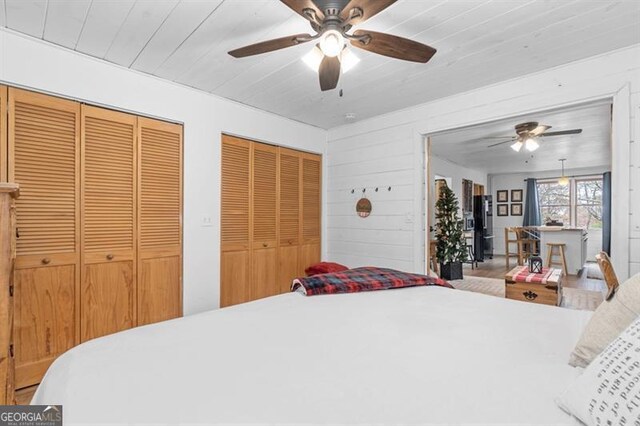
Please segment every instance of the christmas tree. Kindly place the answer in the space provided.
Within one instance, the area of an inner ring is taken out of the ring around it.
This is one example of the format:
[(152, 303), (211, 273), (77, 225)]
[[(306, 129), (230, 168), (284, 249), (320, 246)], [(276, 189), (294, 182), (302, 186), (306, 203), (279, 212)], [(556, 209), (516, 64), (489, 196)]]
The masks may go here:
[(440, 197), (436, 203), (436, 219), (437, 259), (442, 264), (457, 262), (465, 262), (467, 258), (466, 240), (463, 233), (463, 222), (459, 217), (458, 213), (459, 209), (459, 204), (452, 190), (445, 185), (440, 192)]

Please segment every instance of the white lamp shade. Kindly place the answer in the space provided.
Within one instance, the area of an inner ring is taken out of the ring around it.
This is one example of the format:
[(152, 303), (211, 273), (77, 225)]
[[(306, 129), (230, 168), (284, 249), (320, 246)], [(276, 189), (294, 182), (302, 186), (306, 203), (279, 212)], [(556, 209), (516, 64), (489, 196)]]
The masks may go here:
[(522, 148), (523, 144), (522, 142), (518, 140), (513, 145), (512, 143), (511, 147), (514, 151), (519, 152)]
[(341, 65), (341, 69), (343, 74), (354, 68), (361, 60), (353, 53), (351, 49), (345, 48), (342, 52), (340, 57)]
[[(315, 72), (319, 72), (319, 67), (324, 57), (323, 52), (315, 45), (314, 48), (302, 57), (302, 61), (312, 70)], [(344, 48), (340, 56), (341, 67), (341, 71), (343, 74), (354, 68), (361, 60), (348, 48)]]
[(302, 57), (302, 61), (311, 69), (315, 72), (318, 72), (320, 64), (325, 56), (320, 49), (316, 45), (312, 50)]
[(327, 30), (322, 36), (320, 42), (320, 48), (325, 55), (330, 57), (334, 57), (338, 56), (341, 52), (344, 46), (344, 38), (341, 33), (335, 30)]
[(536, 140), (532, 138), (528, 138), (525, 142), (525, 146), (528, 151), (531, 152), (532, 152), (538, 149), (539, 148), (539, 144)]

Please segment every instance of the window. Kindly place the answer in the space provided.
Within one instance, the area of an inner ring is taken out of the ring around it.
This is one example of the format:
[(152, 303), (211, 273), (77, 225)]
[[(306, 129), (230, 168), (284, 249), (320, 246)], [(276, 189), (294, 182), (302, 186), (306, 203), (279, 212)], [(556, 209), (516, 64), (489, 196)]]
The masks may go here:
[(602, 230), (602, 195), (603, 181), (601, 177), (588, 177), (579, 179), (571, 178), (569, 185), (564, 186), (557, 184), (557, 179), (549, 180), (538, 180), (538, 187), (542, 224), (552, 221), (562, 222), (564, 226), (575, 226), (593, 230)]
[(586, 179), (576, 181), (576, 226), (583, 227), (592, 230), (598, 230), (602, 229), (602, 193), (603, 183), (602, 179)]
[(545, 224), (551, 221), (555, 221), (560, 222), (567, 226), (571, 224), (571, 193), (569, 185), (563, 186), (558, 184), (556, 180), (551, 181), (538, 181), (538, 189), (542, 223)]

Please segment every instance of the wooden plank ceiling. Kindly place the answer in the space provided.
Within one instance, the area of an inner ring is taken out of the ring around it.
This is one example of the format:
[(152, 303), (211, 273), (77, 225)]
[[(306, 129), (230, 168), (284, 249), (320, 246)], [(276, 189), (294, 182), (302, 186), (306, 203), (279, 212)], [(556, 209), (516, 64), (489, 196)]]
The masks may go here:
[[(432, 155), (451, 161), (464, 167), (483, 171), (489, 174), (538, 172), (561, 169), (559, 159), (566, 158), (565, 168), (572, 169), (595, 167), (611, 167), (611, 104), (607, 100), (592, 103), (556, 110), (533, 113), (432, 135)], [(495, 137), (515, 134), (514, 125), (532, 121), (552, 126), (549, 132), (576, 129), (583, 129), (581, 134), (538, 138), (541, 147), (532, 153), (523, 149), (519, 152), (514, 151), (509, 147), (513, 142), (489, 148), (488, 146), (508, 139), (491, 139)]]
[(345, 124), (347, 112), (355, 114), (357, 120), (385, 113), (627, 46), (640, 42), (640, 2), (633, 0), (448, 0), (401, 0), (360, 27), (412, 38), (437, 48), (438, 52), (428, 65), (397, 61), (359, 50), (355, 53), (361, 60), (357, 67), (342, 76), (338, 89), (343, 89), (343, 98), (337, 90), (321, 93), (315, 73), (299, 59), (312, 48), (307, 44), (250, 58), (235, 59), (226, 54), (228, 50), (270, 38), (311, 31), (306, 21), (275, 0), (0, 0), (0, 25), (89, 55), (324, 128)]

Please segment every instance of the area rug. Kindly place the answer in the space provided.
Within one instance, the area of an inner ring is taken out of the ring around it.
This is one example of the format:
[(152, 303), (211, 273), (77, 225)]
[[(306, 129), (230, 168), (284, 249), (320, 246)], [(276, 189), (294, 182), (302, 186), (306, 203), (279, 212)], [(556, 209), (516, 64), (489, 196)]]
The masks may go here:
[[(505, 297), (505, 287), (504, 280), (491, 278), (468, 276), (461, 280), (449, 281), (454, 288), (465, 291), (470, 291), (503, 298)], [(594, 311), (604, 299), (603, 294), (599, 292), (565, 287), (563, 291), (564, 296), (562, 306), (569, 309), (586, 310)]]

